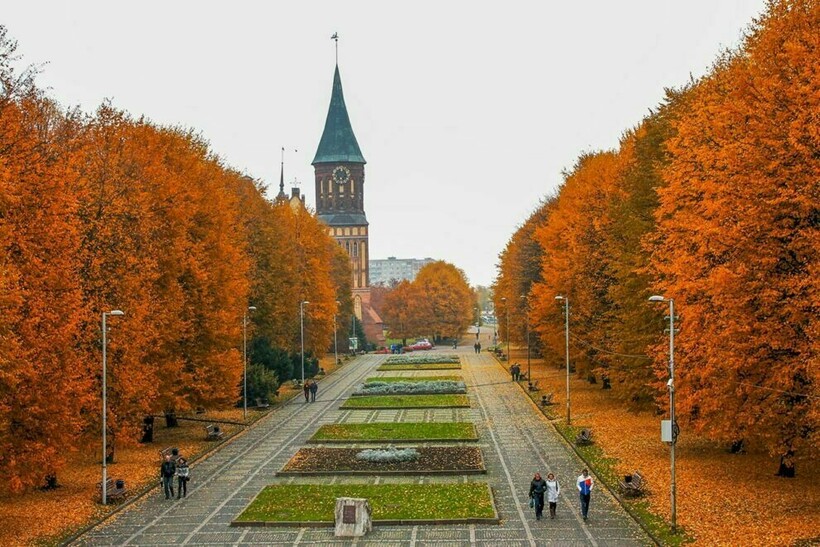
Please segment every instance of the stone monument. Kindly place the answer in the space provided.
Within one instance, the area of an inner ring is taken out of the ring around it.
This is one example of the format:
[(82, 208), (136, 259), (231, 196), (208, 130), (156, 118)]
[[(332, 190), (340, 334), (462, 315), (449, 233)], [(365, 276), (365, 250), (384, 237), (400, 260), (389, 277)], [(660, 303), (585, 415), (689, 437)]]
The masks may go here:
[(372, 522), (371, 515), (372, 511), (367, 499), (342, 497), (336, 499), (335, 514), (335, 537), (357, 537), (364, 536), (367, 532), (372, 531)]

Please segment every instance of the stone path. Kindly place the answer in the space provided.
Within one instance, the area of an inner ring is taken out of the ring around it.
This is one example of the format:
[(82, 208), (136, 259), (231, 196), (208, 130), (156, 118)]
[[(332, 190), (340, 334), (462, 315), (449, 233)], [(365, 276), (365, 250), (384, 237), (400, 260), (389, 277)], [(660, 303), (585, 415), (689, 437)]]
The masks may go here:
[[(461, 349), (465, 364), (461, 372), (469, 386), (472, 409), (399, 410), (338, 410), (339, 405), (367, 376), (415, 374), (374, 371), (386, 356), (363, 356), (322, 381), (316, 404), (304, 404), (300, 397), (272, 413), (249, 431), (191, 469), (193, 478), (187, 500), (165, 502), (159, 488), (109, 522), (90, 531), (76, 541), (75, 545), (299, 545), (303, 544), (404, 546), (493, 545), (644, 545), (652, 542), (604, 490), (594, 490), (589, 523), (580, 520), (574, 480), (582, 466), (570, 449), (489, 354), (478, 355)], [(502, 525), (378, 527), (371, 534), (355, 542), (342, 542), (334, 538), (332, 529), (263, 528), (234, 528), (227, 526), (264, 486), (273, 483), (348, 483), (449, 482), (488, 481), (493, 488)], [(472, 420), (479, 429), (481, 445), (488, 471), (487, 475), (427, 477), (336, 477), (283, 478), (273, 476), (322, 424), (342, 422), (448, 421)], [(527, 496), (529, 482), (535, 471), (556, 473), (564, 489), (556, 520), (535, 521)], [(425, 371), (423, 375), (449, 375), (459, 371)]]

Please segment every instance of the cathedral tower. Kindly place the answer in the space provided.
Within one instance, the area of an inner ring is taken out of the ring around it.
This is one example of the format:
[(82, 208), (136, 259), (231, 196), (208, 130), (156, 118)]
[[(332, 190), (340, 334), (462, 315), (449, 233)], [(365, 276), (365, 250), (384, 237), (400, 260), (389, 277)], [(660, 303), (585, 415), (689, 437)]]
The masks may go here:
[(356, 306), (356, 316), (362, 319), (362, 297), (369, 292), (369, 268), (368, 222), (364, 210), (364, 196), (365, 162), (353, 131), (344, 99), (338, 64), (335, 69), (330, 104), (324, 129), (317, 151), (312, 163), (315, 170), (316, 208), (318, 217), (328, 226), (329, 233), (349, 255), (353, 274), (354, 302)]

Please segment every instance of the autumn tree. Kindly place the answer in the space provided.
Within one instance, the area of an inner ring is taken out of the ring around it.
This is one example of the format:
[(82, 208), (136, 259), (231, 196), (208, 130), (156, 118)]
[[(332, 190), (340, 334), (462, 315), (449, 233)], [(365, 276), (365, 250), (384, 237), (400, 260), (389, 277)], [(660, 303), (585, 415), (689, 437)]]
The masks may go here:
[[(818, 454), (817, 370), (820, 233), (820, 140), (816, 113), (820, 112), (820, 38), (820, 4), (811, 0), (771, 1), (765, 14), (755, 22), (738, 51), (725, 54), (686, 99), (684, 112), (674, 123), (676, 134), (668, 143), (672, 161), (663, 173), (667, 186), (660, 190), (656, 236), (649, 238), (657, 290), (675, 299), (683, 321), (676, 347), (678, 352), (677, 389), (680, 412), (701, 432), (715, 439), (760, 441), (774, 454), (783, 456), (786, 474), (794, 454)], [(658, 376), (665, 375), (665, 354), (657, 351)]]
[(429, 334), (438, 340), (445, 337), (458, 338), (472, 322), (475, 297), (463, 271), (455, 266), (444, 261), (436, 261), (425, 265), (419, 271), (413, 283), (415, 294), (414, 307), (418, 324), (425, 334)]
[(414, 285), (410, 281), (402, 280), (394, 285), (392, 289), (387, 290), (383, 298), (382, 317), (389, 330), (391, 337), (401, 339), (403, 344), (407, 346), (407, 339), (418, 335), (422, 332), (422, 325), (419, 321), (417, 309), (417, 292)]

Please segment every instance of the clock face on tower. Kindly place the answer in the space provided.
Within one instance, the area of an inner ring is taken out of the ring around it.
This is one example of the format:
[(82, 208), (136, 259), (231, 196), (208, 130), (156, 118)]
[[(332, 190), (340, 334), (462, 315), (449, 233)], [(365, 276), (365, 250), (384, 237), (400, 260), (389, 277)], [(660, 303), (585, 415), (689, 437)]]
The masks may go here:
[(345, 184), (350, 181), (351, 174), (348, 168), (344, 166), (339, 166), (334, 169), (332, 173), (332, 177), (333, 181), (340, 185)]

